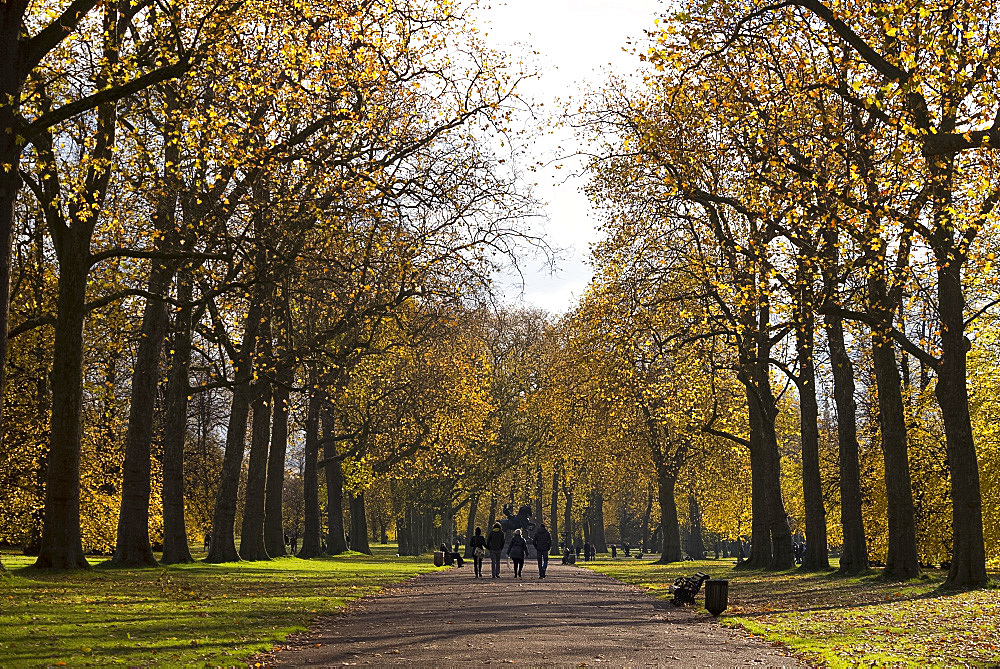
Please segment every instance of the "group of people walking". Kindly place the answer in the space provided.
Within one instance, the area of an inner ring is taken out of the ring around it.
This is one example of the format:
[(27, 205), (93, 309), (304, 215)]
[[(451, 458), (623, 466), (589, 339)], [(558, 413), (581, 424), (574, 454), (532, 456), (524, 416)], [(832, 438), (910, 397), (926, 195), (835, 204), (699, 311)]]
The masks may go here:
[[(485, 556), (488, 552), (491, 560), (491, 578), (499, 578), (501, 563), (505, 546), (507, 555), (513, 563), (514, 578), (522, 578), (524, 563), (528, 553), (528, 546), (521, 529), (516, 529), (508, 544), (501, 524), (498, 522), (493, 525), (488, 535), (483, 536), (481, 527), (477, 527), (470, 542), (473, 552), (475, 578), (482, 578), (482, 567)], [(543, 523), (536, 530), (532, 541), (537, 553), (539, 578), (545, 578), (548, 562), (548, 555), (552, 545), (552, 537)]]

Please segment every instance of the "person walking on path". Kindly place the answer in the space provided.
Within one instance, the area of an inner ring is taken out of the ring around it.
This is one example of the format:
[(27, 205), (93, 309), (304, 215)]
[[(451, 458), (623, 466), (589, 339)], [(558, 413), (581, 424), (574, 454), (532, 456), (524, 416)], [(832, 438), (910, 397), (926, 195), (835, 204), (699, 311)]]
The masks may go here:
[(504, 533), (499, 522), (496, 522), (486, 538), (486, 547), (490, 553), (492, 578), (500, 578), (500, 567), (503, 549), (505, 544)]
[(537, 559), (539, 575), (539, 579), (544, 579), (547, 568), (549, 553), (552, 547), (552, 538), (544, 523), (540, 523), (534, 535), (533, 543), (537, 553)]
[(521, 577), (521, 573), (523, 569), (526, 553), (527, 555), (527, 545), (525, 539), (523, 538), (521, 529), (516, 529), (507, 550), (508, 557), (513, 561), (514, 576), (517, 578)]
[(482, 578), (482, 566), (487, 544), (486, 539), (483, 535), (480, 527), (475, 527), (475, 534), (470, 541), (468, 545), (472, 548), (472, 552), (474, 563), (474, 578)]

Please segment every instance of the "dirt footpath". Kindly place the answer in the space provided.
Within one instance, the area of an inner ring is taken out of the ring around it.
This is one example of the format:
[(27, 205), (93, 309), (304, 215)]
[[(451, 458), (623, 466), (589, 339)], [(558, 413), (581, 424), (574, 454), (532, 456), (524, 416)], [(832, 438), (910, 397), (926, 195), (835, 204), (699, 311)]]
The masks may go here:
[(490, 580), (488, 560), (485, 579), (473, 579), (471, 566), (429, 574), (355, 603), (343, 611), (322, 617), (310, 631), (289, 639), (281, 650), (254, 659), (268, 666), (410, 665), (439, 666), (514, 664), (520, 666), (748, 666), (793, 667), (806, 666), (779, 648), (717, 625), (710, 617), (681, 610), (638, 589), (582, 568), (550, 564), (547, 579), (539, 580), (533, 563), (526, 565), (524, 579), (515, 579), (505, 563), (501, 579)]

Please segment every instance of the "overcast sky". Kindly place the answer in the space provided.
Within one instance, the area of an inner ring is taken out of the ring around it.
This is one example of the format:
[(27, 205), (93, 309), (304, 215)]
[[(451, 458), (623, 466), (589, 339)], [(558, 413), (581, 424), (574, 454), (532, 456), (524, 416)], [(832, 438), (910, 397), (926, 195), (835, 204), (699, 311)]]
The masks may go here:
[[(623, 74), (636, 69), (637, 58), (622, 51), (629, 37), (641, 37), (645, 29), (650, 29), (664, 5), (658, 0), (507, 0), (482, 7), (478, 20), (490, 46), (516, 54), (537, 50), (536, 62), (542, 73), (541, 77), (526, 83), (521, 91), (545, 106), (541, 109), (555, 111), (557, 99), (570, 100), (587, 84), (599, 85), (610, 69)], [(591, 276), (591, 270), (587, 262), (589, 244), (596, 239), (595, 222), (590, 213), (587, 198), (582, 192), (583, 179), (567, 177), (580, 163), (571, 161), (558, 170), (552, 165), (538, 175), (537, 195), (545, 204), (544, 209), (549, 219), (545, 229), (552, 243), (567, 250), (554, 276), (537, 261), (527, 261), (524, 270), (523, 302), (557, 313), (565, 312), (583, 292)], [(572, 147), (572, 136), (566, 131), (560, 135), (538, 138), (536, 160), (549, 161), (558, 151), (557, 146)], [(508, 300), (520, 300), (521, 282), (513, 275), (509, 279)]]

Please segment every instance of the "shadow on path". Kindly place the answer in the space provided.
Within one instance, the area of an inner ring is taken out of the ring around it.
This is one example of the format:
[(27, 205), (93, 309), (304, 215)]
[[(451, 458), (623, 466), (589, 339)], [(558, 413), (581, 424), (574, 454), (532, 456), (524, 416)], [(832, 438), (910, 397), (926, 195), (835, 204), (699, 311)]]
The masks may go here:
[(550, 564), (547, 579), (541, 580), (526, 567), (524, 579), (514, 579), (506, 566), (501, 579), (474, 579), (471, 566), (429, 574), (359, 601), (341, 612), (321, 617), (308, 632), (291, 637), (278, 651), (252, 659), (268, 666), (395, 665), (433, 666), (507, 664), (538, 666), (564, 665), (585, 666), (804, 666), (784, 649), (749, 637), (743, 632), (720, 627), (714, 620), (691, 610), (664, 608), (659, 600), (639, 589), (582, 568)]

